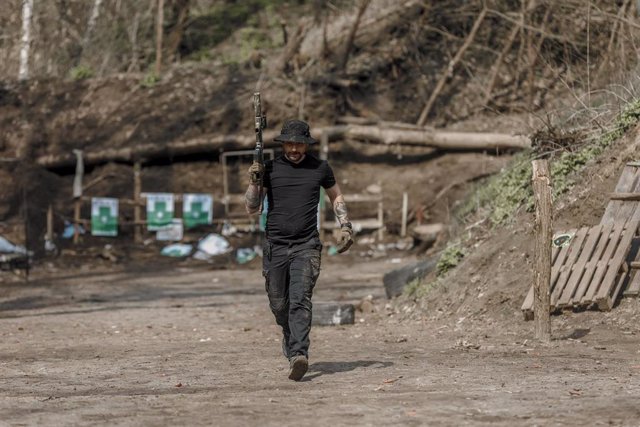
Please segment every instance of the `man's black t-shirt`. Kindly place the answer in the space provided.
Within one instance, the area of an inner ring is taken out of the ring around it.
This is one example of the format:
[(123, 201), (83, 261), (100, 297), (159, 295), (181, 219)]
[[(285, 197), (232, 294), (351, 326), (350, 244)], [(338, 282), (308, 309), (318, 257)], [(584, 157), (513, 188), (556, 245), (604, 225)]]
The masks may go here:
[(300, 163), (295, 164), (286, 159), (283, 155), (271, 161), (266, 161), (263, 183), (267, 190), (268, 209), (267, 218), (267, 238), (273, 241), (290, 242), (301, 242), (318, 235), (317, 228), (317, 217), (320, 192), (320, 187), (329, 188), (335, 185), (336, 181), (332, 170), (327, 161), (323, 161), (308, 153)]

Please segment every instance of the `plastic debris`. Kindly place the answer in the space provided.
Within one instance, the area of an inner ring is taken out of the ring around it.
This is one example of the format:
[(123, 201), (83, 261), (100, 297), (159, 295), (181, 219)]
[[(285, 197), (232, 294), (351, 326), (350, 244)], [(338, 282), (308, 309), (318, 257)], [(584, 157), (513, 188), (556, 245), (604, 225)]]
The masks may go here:
[(193, 256), (195, 259), (206, 260), (213, 256), (224, 254), (229, 252), (233, 249), (225, 238), (218, 234), (211, 233), (199, 241), (196, 252)]
[(189, 255), (193, 249), (193, 246), (189, 244), (172, 244), (164, 247), (161, 251), (161, 255), (165, 256), (176, 257), (185, 257)]
[(221, 232), (222, 236), (229, 236), (233, 235), (237, 233), (237, 228), (227, 221), (226, 220), (223, 224)]
[[(67, 239), (69, 239), (73, 237), (75, 229), (74, 224), (71, 223), (67, 221), (65, 221), (65, 226), (64, 230), (62, 234), (62, 238)], [(85, 230), (83, 226), (82, 225), (78, 225), (78, 233), (81, 235), (85, 234)]]
[(0, 236), (0, 253), (7, 253), (26, 254), (26, 250), (23, 246), (15, 245), (5, 238)]
[(244, 264), (251, 261), (252, 260), (257, 256), (257, 254), (255, 250), (251, 248), (239, 248), (236, 253), (236, 261), (240, 264)]

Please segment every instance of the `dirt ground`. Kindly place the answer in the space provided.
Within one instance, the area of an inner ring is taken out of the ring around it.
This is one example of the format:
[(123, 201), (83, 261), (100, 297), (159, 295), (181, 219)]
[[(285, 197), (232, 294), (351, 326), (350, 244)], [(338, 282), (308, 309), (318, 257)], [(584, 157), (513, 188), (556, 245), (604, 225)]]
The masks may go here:
[[(319, 425), (637, 425), (640, 412), (637, 403), (640, 391), (638, 300), (625, 300), (617, 310), (606, 314), (591, 312), (558, 316), (553, 318), (554, 340), (547, 348), (532, 343), (533, 329), (515, 310), (508, 323), (488, 317), (477, 320), (452, 317), (439, 321), (429, 320), (428, 314), (409, 320), (396, 306), (385, 301), (381, 278), (385, 271), (413, 260), (406, 256), (399, 265), (385, 259), (351, 264), (348, 258), (326, 257), (313, 301), (343, 301), (357, 303), (369, 295), (373, 296), (374, 312), (357, 312), (355, 326), (313, 327), (309, 374), (298, 384), (287, 379), (287, 364), (281, 353), (278, 331), (268, 309), (264, 286), (258, 267), (221, 271), (195, 265), (141, 265), (53, 272), (44, 265), (34, 271), (29, 284), (4, 278), (0, 303), (0, 332), (3, 344), (0, 353), (0, 425), (132, 425)], [(619, 313), (630, 314), (622, 322)]]

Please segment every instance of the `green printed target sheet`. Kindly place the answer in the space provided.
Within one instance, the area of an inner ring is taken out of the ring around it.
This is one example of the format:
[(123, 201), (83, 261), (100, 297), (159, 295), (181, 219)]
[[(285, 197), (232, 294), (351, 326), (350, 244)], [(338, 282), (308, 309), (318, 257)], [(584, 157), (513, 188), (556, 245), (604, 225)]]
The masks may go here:
[(170, 193), (146, 193), (147, 230), (152, 231), (157, 231), (162, 229), (171, 224), (174, 216), (174, 195)]
[(95, 236), (118, 236), (118, 199), (112, 198), (92, 198), (91, 209), (91, 234)]
[(212, 217), (213, 199), (210, 194), (184, 194), (183, 199), (183, 220), (185, 228), (192, 228), (201, 225), (207, 225), (212, 223)]

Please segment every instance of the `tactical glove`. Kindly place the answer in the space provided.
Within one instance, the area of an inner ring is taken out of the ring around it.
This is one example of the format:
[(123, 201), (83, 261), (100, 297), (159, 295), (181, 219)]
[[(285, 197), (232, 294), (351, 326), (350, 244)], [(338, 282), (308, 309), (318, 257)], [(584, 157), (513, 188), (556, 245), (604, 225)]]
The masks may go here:
[(256, 185), (260, 185), (264, 169), (263, 165), (258, 162), (254, 161), (250, 167), (248, 171), (249, 175), (249, 179), (250, 183)]
[(351, 223), (348, 222), (341, 225), (340, 235), (340, 239), (337, 245), (337, 252), (342, 253), (348, 250), (353, 243), (353, 231)]

